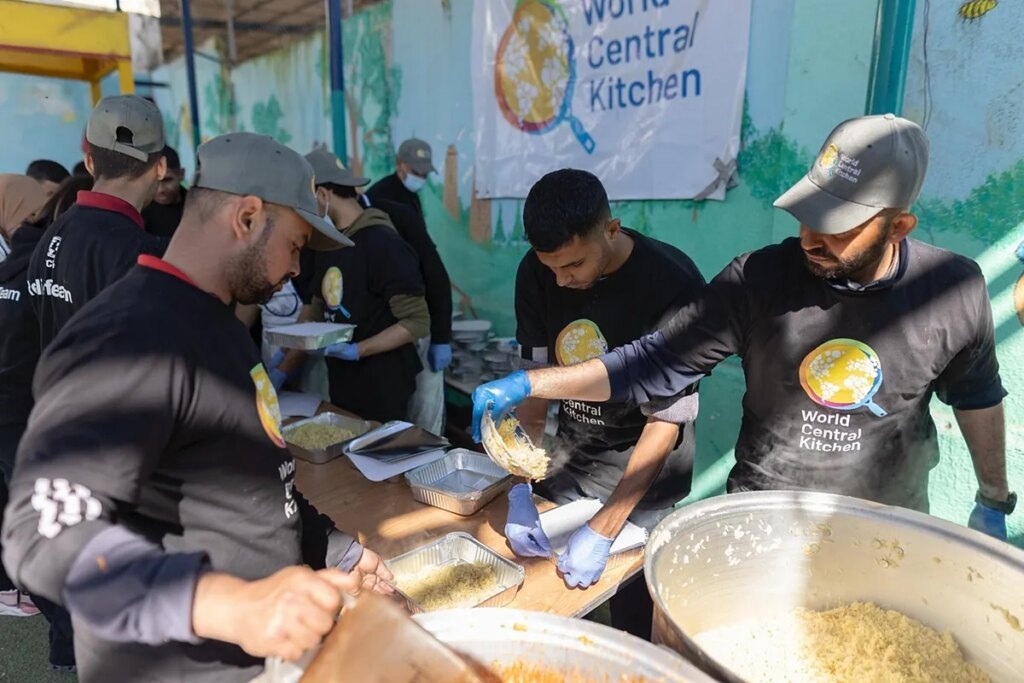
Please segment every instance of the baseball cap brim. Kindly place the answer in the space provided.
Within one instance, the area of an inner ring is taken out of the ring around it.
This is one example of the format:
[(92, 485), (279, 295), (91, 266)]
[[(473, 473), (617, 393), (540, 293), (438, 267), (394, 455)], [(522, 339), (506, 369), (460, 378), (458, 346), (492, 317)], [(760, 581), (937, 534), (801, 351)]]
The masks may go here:
[(437, 170), (434, 166), (431, 161), (418, 161), (416, 162), (411, 162), (410, 165), (414, 173), (422, 177), (426, 177), (431, 173), (437, 173)]
[(778, 198), (773, 205), (786, 211), (811, 230), (820, 234), (833, 235), (844, 233), (861, 225), (883, 211), (885, 207), (876, 207), (857, 203), (842, 199), (822, 189), (808, 177), (804, 177)]
[(315, 251), (330, 251), (345, 247), (354, 246), (354, 242), (342, 233), (333, 225), (322, 217), (306, 210), (295, 208), (297, 214), (312, 226), (313, 230), (308, 247)]

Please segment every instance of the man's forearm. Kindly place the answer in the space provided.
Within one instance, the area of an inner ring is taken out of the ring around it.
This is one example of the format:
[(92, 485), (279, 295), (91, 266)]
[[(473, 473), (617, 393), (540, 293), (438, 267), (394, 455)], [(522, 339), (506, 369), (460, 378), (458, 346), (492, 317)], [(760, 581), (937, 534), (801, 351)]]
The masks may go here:
[(1003, 403), (989, 408), (970, 410), (954, 410), (955, 416), (971, 455), (980, 490), (986, 497), (1004, 501), (1009, 493), (1006, 469), (1005, 444), (1005, 419)]
[(542, 442), (545, 432), (547, 416), (548, 401), (544, 399), (527, 398), (517, 409), (517, 416), (523, 428), (534, 443), (538, 445)]
[(390, 351), (407, 344), (411, 344), (414, 340), (414, 336), (400, 323), (396, 323), (376, 335), (358, 343), (359, 358), (364, 358)]
[(622, 478), (605, 504), (590, 522), (591, 529), (608, 538), (616, 537), (637, 505), (653, 484), (659, 475), (678, 438), (679, 425), (649, 418), (624, 472)]
[(595, 359), (569, 367), (553, 367), (528, 371), (530, 385), (530, 396), (534, 398), (555, 399), (564, 399), (597, 402), (609, 401), (610, 393), (609, 377), (605, 365), (599, 360)]

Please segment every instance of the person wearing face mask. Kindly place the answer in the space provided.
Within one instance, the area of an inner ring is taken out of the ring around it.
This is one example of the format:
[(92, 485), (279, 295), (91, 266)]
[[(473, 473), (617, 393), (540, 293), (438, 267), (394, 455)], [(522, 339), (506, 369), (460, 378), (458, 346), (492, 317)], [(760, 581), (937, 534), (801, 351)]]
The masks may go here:
[(799, 236), (735, 258), (705, 289), (700, 296), (652, 334), (575, 367), (525, 372), (480, 387), (474, 396), (474, 425), (489, 410), (501, 415), (528, 397), (642, 403), (673, 395), (704, 376), (730, 355), (741, 356), (746, 382), (742, 424), (727, 485), (728, 492), (777, 489), (826, 491), (927, 512), (929, 472), (940, 460), (937, 431), (929, 409), (933, 395), (951, 406), (973, 461), (979, 485), (969, 527), (1006, 540), (1006, 518), (1017, 502), (1007, 483), (1003, 398), (992, 313), (984, 276), (975, 261), (909, 237), (919, 221), (912, 211), (925, 177), (930, 146), (923, 130), (911, 121), (888, 114), (846, 120), (831, 133), (806, 176), (774, 202), (800, 222)]
[(37, 246), (28, 267), (28, 289), (40, 328), (40, 342), (44, 349), (72, 316), (94, 297), (129, 272), (140, 254), (162, 254), (167, 242), (146, 233), (140, 211), (152, 201), (160, 181), (166, 173), (167, 165), (163, 152), (165, 142), (162, 117), (153, 102), (134, 95), (119, 95), (102, 99), (90, 114), (86, 131), (86, 165), (95, 180), (93, 190), (80, 192), (75, 206), (49, 227)]
[(316, 255), (312, 278), (305, 294), (306, 302), (312, 305), (312, 317), (328, 322), (356, 324), (355, 334), (351, 342), (335, 344), (325, 350), (330, 399), (333, 404), (366, 418), (383, 422), (405, 419), (422, 365), (413, 343), (429, 334), (430, 320), (419, 263), (414, 250), (398, 233), (387, 214), (379, 209), (362, 207), (357, 189), (368, 183), (367, 179), (355, 177), (336, 156), (324, 149), (317, 149), (305, 156), (316, 172), (317, 195), (328, 216), (355, 244), (355, 248)]
[(41, 357), (35, 377), (36, 404), (18, 452), (3, 531), (4, 563), (17, 584), (65, 605), (74, 618), (79, 680), (85, 683), (127, 680), (241, 683), (261, 674), (265, 656), (295, 659), (333, 628), (345, 592), (392, 592), (385, 582), (393, 579), (378, 555), (338, 529), (303, 498), (295, 486), (295, 464), (282, 437), (279, 404), (255, 345), (234, 313), (234, 304), (262, 304), (299, 272), (300, 249), (335, 249), (352, 243), (322, 218), (313, 188), (313, 170), (300, 155), (266, 136), (238, 133), (217, 137), (198, 147), (196, 180), (188, 196), (183, 219), (163, 258), (142, 254), (130, 272), (91, 301), (63, 329)]

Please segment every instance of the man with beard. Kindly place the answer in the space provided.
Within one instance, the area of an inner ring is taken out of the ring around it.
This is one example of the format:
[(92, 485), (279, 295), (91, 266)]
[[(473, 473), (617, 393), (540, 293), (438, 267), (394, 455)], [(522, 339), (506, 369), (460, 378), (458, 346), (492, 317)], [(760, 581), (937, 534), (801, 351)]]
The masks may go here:
[(918, 223), (911, 209), (919, 194), (927, 166), (928, 139), (915, 123), (890, 115), (850, 119), (834, 129), (807, 175), (775, 202), (800, 221), (800, 236), (736, 258), (711, 282), (698, 299), (654, 333), (581, 365), (520, 373), (479, 388), (474, 396), (474, 425), (487, 409), (501, 416), (527, 397), (642, 403), (676, 395), (732, 354), (741, 356), (746, 379), (742, 425), (727, 486), (729, 491), (776, 489), (822, 490), (927, 511), (929, 472), (939, 459), (937, 434), (928, 406), (933, 395), (951, 405), (971, 454), (979, 484), (970, 527), (1006, 539), (1006, 520), (1017, 500), (1007, 487), (1003, 391), (995, 351), (993, 322), (985, 281), (976, 262), (908, 237)]
[(80, 680), (85, 683), (117, 680), (176, 681), (249, 681), (260, 672), (264, 656), (295, 659), (331, 629), (341, 603), (340, 590), (391, 590), (378, 579), (392, 579), (379, 557), (333, 526), (295, 490), (295, 465), (282, 439), (278, 401), (254, 343), (234, 312), (234, 304), (261, 304), (298, 272), (300, 249), (326, 250), (352, 244), (323, 218), (315, 196), (313, 170), (300, 155), (265, 136), (239, 132), (215, 138), (198, 148), (195, 188), (189, 193), (182, 222), (163, 259), (142, 255), (132, 272), (99, 295), (68, 323), (42, 356), (34, 379), (37, 402), (19, 448), (3, 532), (4, 563), (16, 581), (33, 592), (63, 603), (72, 615)]
[(169, 146), (165, 146), (162, 153), (166, 161), (167, 169), (163, 178), (159, 182), (153, 200), (142, 212), (146, 232), (157, 237), (168, 238), (172, 237), (182, 218), (187, 191), (182, 184), (185, 173), (176, 150)]

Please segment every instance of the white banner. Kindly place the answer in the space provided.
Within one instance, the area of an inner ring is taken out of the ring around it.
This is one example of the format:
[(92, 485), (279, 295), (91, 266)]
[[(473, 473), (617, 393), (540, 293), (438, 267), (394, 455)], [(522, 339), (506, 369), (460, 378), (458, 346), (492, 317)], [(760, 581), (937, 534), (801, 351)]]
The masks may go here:
[(476, 188), (481, 197), (525, 197), (533, 183), (546, 172), (567, 166), (589, 170), (602, 179), (611, 199), (652, 199), (723, 198), (739, 149), (748, 49), (751, 0), (474, 0), (472, 70), (476, 140)]

